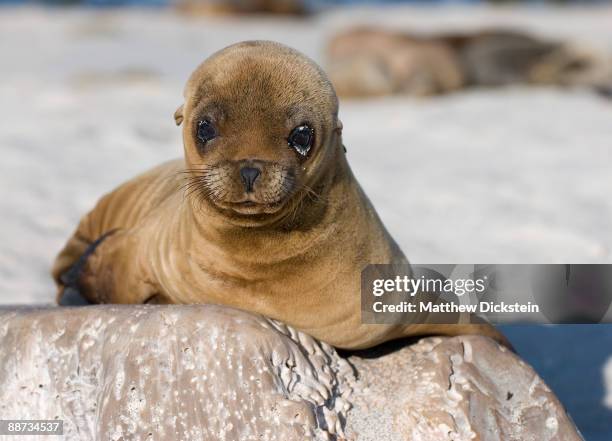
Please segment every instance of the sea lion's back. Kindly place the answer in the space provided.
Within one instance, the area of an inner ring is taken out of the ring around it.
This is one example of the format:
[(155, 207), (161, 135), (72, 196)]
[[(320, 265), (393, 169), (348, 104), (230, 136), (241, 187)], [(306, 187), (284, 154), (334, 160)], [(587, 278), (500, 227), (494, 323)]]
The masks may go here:
[(84, 225), (86, 235), (92, 240), (111, 230), (121, 228), (130, 228), (134, 226), (169, 197), (176, 194), (180, 189), (185, 177), (181, 172), (185, 169), (183, 159), (164, 163), (124, 183), (100, 199), (93, 210), (88, 213), (81, 221)]

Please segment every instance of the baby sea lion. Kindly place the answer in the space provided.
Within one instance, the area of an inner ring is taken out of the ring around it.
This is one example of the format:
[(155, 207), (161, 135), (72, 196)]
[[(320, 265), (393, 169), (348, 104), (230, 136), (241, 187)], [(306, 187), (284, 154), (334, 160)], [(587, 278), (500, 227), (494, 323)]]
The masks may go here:
[(184, 158), (167, 163), (131, 180), (102, 198), (91, 212), (85, 215), (56, 261), (53, 271), (61, 299), (65, 288), (76, 288), (92, 303), (210, 303), (226, 305), (276, 318), (340, 348), (364, 348), (403, 336), (433, 334), (483, 334), (504, 342), (504, 338), (490, 325), (370, 325), (360, 323), (360, 272), (369, 263), (409, 264), (404, 255), (388, 233), (352, 173), (346, 159), (336, 93), (322, 70), (312, 61), (291, 48), (273, 42), (253, 41), (233, 45), (212, 55), (192, 73), (184, 92), (185, 102), (175, 113), (176, 124), (183, 125)]

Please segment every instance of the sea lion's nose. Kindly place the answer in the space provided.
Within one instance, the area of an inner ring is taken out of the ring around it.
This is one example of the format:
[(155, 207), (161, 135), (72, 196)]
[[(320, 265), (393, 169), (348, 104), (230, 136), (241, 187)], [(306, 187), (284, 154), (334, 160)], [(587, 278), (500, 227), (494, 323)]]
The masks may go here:
[(256, 180), (261, 173), (258, 168), (250, 167), (247, 166), (240, 169), (240, 173), (242, 181), (245, 187), (246, 192), (253, 192), (253, 186)]

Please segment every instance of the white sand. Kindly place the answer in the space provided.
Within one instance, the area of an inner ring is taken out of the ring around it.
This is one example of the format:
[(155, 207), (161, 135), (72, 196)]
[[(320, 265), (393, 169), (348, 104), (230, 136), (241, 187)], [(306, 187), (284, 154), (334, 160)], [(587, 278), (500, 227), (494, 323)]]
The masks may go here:
[[(338, 26), (384, 19), (389, 25), (430, 31), (445, 27), (465, 28), (496, 23), (516, 23), (545, 35), (579, 38), (603, 46), (612, 43), (612, 8), (593, 10), (536, 9), (495, 11), (476, 7), (468, 17), (465, 9), (412, 9), (406, 7), (380, 10), (356, 9), (348, 13), (334, 11), (309, 21), (259, 19), (214, 21), (190, 20), (162, 12), (133, 10), (127, 13), (30, 9), (0, 9), (0, 290), (0, 303), (49, 302), (55, 293), (48, 273), (52, 260), (82, 215), (102, 194), (133, 175), (164, 160), (181, 154), (180, 131), (173, 125), (172, 114), (181, 101), (182, 85), (193, 67), (212, 52), (235, 41), (262, 37), (290, 44), (321, 62), (325, 38)], [(356, 174), (393, 235), (413, 262), (612, 262), (612, 173), (612, 103), (584, 91), (514, 88), (503, 90), (484, 90), (424, 101), (401, 99), (340, 103), (348, 156)]]

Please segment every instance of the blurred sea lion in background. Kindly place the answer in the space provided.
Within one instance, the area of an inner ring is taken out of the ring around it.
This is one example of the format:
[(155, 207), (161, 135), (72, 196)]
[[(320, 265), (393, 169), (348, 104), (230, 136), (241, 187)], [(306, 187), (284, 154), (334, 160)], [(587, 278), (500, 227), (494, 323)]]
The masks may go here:
[(505, 338), (489, 324), (408, 324), (374, 325), (361, 322), (361, 271), (371, 263), (405, 265), (409, 262), (387, 231), (354, 177), (344, 154), (336, 93), (323, 71), (309, 58), (279, 43), (255, 41), (232, 45), (211, 56), (192, 73), (184, 92), (185, 101), (175, 114), (175, 123), (183, 125), (184, 158), (162, 165), (126, 183), (103, 197), (92, 211), (85, 215), (56, 261), (52, 272), (58, 286), (60, 304), (67, 289), (77, 290), (92, 303), (208, 303), (226, 305), (276, 318), (332, 345), (343, 348), (367, 348), (391, 339), (419, 335), (483, 334), (506, 344)]
[(178, 11), (186, 15), (194, 16), (203, 15), (233, 15), (260, 14), (281, 15), (300, 16), (307, 15), (309, 12), (304, 2), (300, 0), (180, 0), (175, 4)]
[(434, 39), (422, 38), (397, 32), (390, 32), (365, 28), (358, 28), (338, 35), (329, 42), (327, 53), (327, 72), (339, 96), (378, 96), (396, 94), (423, 96), (446, 93), (462, 88), (465, 80), (458, 57), (449, 45)]
[(492, 87), (516, 84), (530, 84), (592, 87), (598, 89), (612, 84), (612, 59), (587, 48), (537, 38), (525, 33), (510, 31), (487, 30), (471, 33), (428, 36), (369, 28), (356, 28), (339, 34), (330, 41), (327, 51), (328, 73), (340, 96), (362, 97), (401, 94), (420, 96), (443, 94), (468, 87)]

